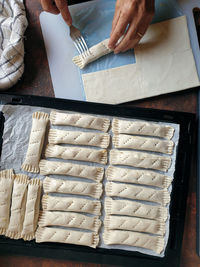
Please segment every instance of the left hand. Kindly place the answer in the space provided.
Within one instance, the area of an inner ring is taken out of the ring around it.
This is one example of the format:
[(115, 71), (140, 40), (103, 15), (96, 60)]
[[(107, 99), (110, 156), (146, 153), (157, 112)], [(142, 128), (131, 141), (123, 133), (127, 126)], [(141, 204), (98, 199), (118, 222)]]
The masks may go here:
[[(114, 53), (124, 52), (136, 46), (145, 33), (148, 27), (151, 22), (154, 15), (154, 10), (155, 0), (117, 0), (115, 10), (115, 12), (112, 25), (112, 29), (110, 37), (109, 46), (112, 49), (114, 49)], [(117, 45), (118, 40), (123, 36), (123, 40)]]

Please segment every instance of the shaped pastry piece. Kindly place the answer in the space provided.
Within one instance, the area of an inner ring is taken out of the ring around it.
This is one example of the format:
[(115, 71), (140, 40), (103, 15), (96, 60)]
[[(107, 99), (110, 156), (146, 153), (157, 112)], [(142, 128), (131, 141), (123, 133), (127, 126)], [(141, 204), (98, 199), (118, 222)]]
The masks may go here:
[(53, 111), (50, 114), (50, 120), (52, 125), (66, 125), (73, 126), (77, 127), (84, 128), (99, 130), (105, 132), (107, 132), (110, 125), (110, 120), (106, 118), (95, 116), (83, 114), (73, 113), (64, 113)]
[(126, 230), (140, 232), (150, 233), (160, 235), (164, 235), (165, 233), (165, 223), (160, 221), (153, 220), (141, 218), (124, 216), (121, 216), (107, 215), (104, 220), (105, 229), (108, 230), (114, 230), (112, 229), (121, 230)]
[(107, 245), (126, 245), (131, 246), (148, 249), (153, 251), (159, 254), (163, 251), (164, 247), (164, 238), (159, 236), (153, 236), (148, 234), (144, 234), (135, 232), (128, 231), (112, 230), (108, 230), (110, 231), (105, 231), (103, 235), (104, 243)]
[(162, 188), (168, 188), (172, 181), (172, 178), (154, 171), (144, 170), (140, 170), (132, 169), (122, 168), (111, 166), (109, 166), (106, 171), (106, 176), (109, 181), (115, 181), (127, 183), (140, 184), (154, 186)]
[(158, 156), (148, 153), (129, 151), (111, 150), (110, 153), (110, 164), (115, 165), (125, 165), (139, 168), (152, 169), (158, 170), (166, 172), (170, 167), (171, 163), (171, 158), (169, 157)]
[(12, 190), (14, 177), (15, 176), (13, 172), (13, 170), (9, 169), (11, 170), (6, 170), (0, 171), (0, 235), (5, 235), (7, 227), (8, 227), (10, 216), (10, 207)]
[(91, 232), (93, 233), (78, 231), (68, 230), (57, 228), (43, 227), (39, 227), (36, 232), (36, 241), (37, 243), (46, 242), (54, 242), (72, 244), (87, 246), (91, 247), (96, 248), (99, 242), (99, 236), (95, 233)]
[(90, 179), (96, 181), (101, 181), (103, 178), (104, 172), (104, 168), (85, 165), (76, 164), (67, 162), (51, 161), (45, 160), (41, 160), (39, 165), (40, 167), (40, 173), (43, 175), (56, 174), (61, 175), (65, 175), (79, 177)]
[(114, 200), (111, 198), (106, 197), (105, 200), (105, 208), (106, 214), (124, 215), (152, 219), (165, 222), (167, 219), (167, 208), (153, 205), (149, 205), (138, 202), (127, 200)]
[(42, 206), (43, 210), (56, 211), (68, 211), (86, 213), (97, 215), (101, 215), (101, 202), (98, 200), (93, 200), (81, 198), (71, 197), (63, 197), (51, 196), (47, 194), (44, 194), (42, 198)]
[(133, 136), (122, 134), (117, 134), (113, 136), (113, 143), (115, 148), (126, 148), (140, 150), (156, 152), (158, 152), (162, 153), (169, 154), (171, 155), (173, 152), (174, 142), (169, 140), (161, 140), (157, 138), (149, 138), (143, 137)]
[(25, 214), (24, 219), (22, 233), (22, 238), (25, 240), (30, 240), (34, 239), (35, 235), (35, 232), (37, 225), (39, 213), (40, 204), (40, 200), (42, 181), (41, 183), (40, 179), (31, 179), (28, 185), (27, 197)]
[(13, 184), (12, 201), (10, 215), (10, 220), (6, 235), (7, 236), (14, 239), (18, 239), (21, 238), (21, 234), (23, 226), (24, 217), (25, 213), (26, 202), (27, 194), (27, 186), (29, 181), (28, 176), (20, 174), (17, 174)]
[(113, 196), (125, 198), (139, 200), (143, 200), (158, 203), (165, 206), (165, 205), (169, 203), (170, 199), (170, 197), (169, 193), (167, 189), (157, 190), (146, 187), (127, 184), (108, 182), (107, 182), (105, 187), (106, 193), (109, 196)]
[(107, 152), (104, 148), (104, 150), (102, 150), (91, 148), (85, 148), (68, 146), (64, 146), (54, 145), (48, 144), (45, 151), (45, 157), (66, 159), (67, 160), (77, 160), (90, 162), (94, 162), (104, 164), (108, 163), (107, 162)]
[(44, 180), (43, 184), (43, 188), (45, 193), (51, 193), (49, 192), (60, 193), (72, 194), (89, 196), (99, 199), (101, 197), (102, 191), (102, 184), (98, 183), (89, 183), (77, 181), (73, 181), (57, 179), (46, 177)]
[(90, 217), (92, 216), (88, 216), (81, 214), (72, 212), (68, 212), (48, 211), (41, 211), (41, 213), (39, 219), (38, 225), (42, 227), (47, 226), (60, 226), (73, 228), (77, 228), (89, 230), (96, 232), (98, 232), (101, 225), (101, 222), (98, 216)]
[(28, 149), (27, 151), (25, 160), (21, 167), (24, 170), (28, 172), (38, 173), (39, 171), (39, 163), (43, 146), (46, 128), (48, 121), (48, 119), (49, 115), (45, 113), (41, 112), (34, 112), (32, 116), (32, 125), (29, 142)]
[(88, 64), (94, 61), (103, 56), (112, 52), (112, 50), (108, 47), (109, 39), (106, 39), (101, 42), (95, 45), (90, 48), (89, 49), (89, 53), (85, 55), (86, 54), (82, 55), (83, 54), (74, 57), (72, 60), (80, 69), (82, 69)]
[(122, 133), (127, 134), (141, 135), (148, 136), (160, 137), (162, 138), (171, 139), (173, 136), (174, 132), (174, 128), (168, 125), (165, 125), (151, 122), (141, 121), (132, 121), (116, 119), (113, 119), (112, 124), (112, 131), (116, 134)]
[(82, 145), (93, 146), (97, 147), (106, 148), (109, 146), (110, 140), (110, 135), (107, 133), (90, 132), (70, 131), (66, 131), (54, 129), (50, 129), (48, 139), (50, 144), (67, 144)]

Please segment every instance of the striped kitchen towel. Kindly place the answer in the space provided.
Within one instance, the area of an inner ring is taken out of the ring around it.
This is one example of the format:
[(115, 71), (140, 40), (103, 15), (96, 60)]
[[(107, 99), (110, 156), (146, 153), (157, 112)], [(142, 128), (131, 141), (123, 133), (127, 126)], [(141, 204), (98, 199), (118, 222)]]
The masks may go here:
[(25, 8), (22, 0), (0, 0), (0, 90), (3, 90), (13, 86), (19, 79), (22, 75), (24, 70), (24, 42), (23, 38), (25, 30), (28, 24), (26, 17)]

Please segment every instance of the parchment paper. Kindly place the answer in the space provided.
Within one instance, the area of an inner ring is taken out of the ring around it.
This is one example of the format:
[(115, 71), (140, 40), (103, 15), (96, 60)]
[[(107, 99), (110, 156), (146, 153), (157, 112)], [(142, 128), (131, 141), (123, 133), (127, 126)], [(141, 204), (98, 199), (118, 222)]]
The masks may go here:
[[(1, 160), (0, 165), (1, 169), (6, 169), (13, 168), (16, 173), (27, 173), (21, 170), (21, 166), (25, 158), (26, 153), (28, 145), (32, 122), (32, 113), (36, 111), (40, 111), (50, 113), (51, 109), (47, 108), (26, 106), (0, 105), (0, 109), (4, 114), (5, 120), (3, 138), (3, 142)], [(152, 255), (160, 257), (164, 257), (164, 250), (160, 255), (150, 250), (144, 249), (128, 246), (114, 245), (108, 246), (104, 244), (102, 240), (103, 225), (100, 232), (100, 242), (98, 247), (109, 249), (121, 249), (131, 251), (137, 251), (145, 254)], [(170, 168), (166, 174), (172, 177), (174, 176), (176, 157), (178, 143), (179, 137), (179, 125), (177, 124), (166, 123), (160, 122), (162, 124), (171, 125), (175, 129), (175, 133), (172, 140), (175, 142), (174, 152), (172, 156), (172, 163)], [(167, 244), (169, 233), (169, 221), (170, 217), (169, 210), (169, 204), (168, 207), (168, 218), (166, 224), (165, 244), (165, 248)], [(48, 175), (51, 177), (70, 180), (83, 181), (83, 179), (79, 178), (72, 177), (66, 176)], [(95, 166), (101, 166), (107, 168), (110, 164), (104, 165), (93, 163), (89, 163), (78, 161), (68, 161), (71, 162)], [(55, 128), (67, 130), (81, 130), (78, 128), (67, 126), (50, 126), (51, 128)], [(44, 180), (44, 175), (28, 173), (28, 175), (31, 178), (36, 177)], [(105, 191), (101, 199), (102, 203), (104, 203)], [(48, 158), (48, 160), (52, 160), (65, 161), (60, 159), (52, 159)], [(104, 215), (104, 208), (101, 218), (103, 221)], [(111, 120), (114, 117), (104, 116), (102, 117), (107, 117)], [(87, 131), (89, 130), (81, 128), (82, 131)], [(171, 192), (172, 186), (167, 189)], [(106, 179), (104, 177), (104, 184), (106, 183)], [(112, 145), (111, 145), (108, 150), (112, 149)], [(109, 132), (112, 137), (111, 129)], [(160, 153), (151, 153), (157, 155)], [(125, 168), (131, 168), (130, 166)], [(87, 182), (91, 182), (89, 179)], [(64, 111), (70, 113), (72, 112)], [(152, 203), (151, 203), (153, 205), (157, 205)], [(125, 120), (125, 118), (121, 118)], [(131, 119), (134, 121), (135, 119)], [(146, 201), (139, 201), (142, 202)]]

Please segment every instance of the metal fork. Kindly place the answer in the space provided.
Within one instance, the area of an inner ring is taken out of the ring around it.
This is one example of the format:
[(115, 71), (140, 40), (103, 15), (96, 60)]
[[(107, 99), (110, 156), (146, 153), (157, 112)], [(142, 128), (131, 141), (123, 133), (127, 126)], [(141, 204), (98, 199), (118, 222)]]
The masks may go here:
[(90, 50), (89, 50), (87, 45), (82, 35), (81, 34), (80, 30), (72, 25), (70, 27), (70, 36), (73, 41), (76, 48), (80, 54), (84, 57), (88, 56), (89, 54), (90, 56)]

